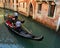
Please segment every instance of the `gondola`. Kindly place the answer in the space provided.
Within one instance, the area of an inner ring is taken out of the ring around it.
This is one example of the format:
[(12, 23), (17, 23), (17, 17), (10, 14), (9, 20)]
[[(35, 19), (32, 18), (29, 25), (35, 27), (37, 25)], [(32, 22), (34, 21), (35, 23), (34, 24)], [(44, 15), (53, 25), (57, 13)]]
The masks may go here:
[(10, 21), (11, 20), (6, 19), (8, 20), (5, 20), (5, 24), (8, 28), (10, 30), (18, 35), (28, 39), (37, 40), (38, 41), (42, 41), (44, 37), (42, 35), (40, 36), (36, 36), (32, 34), (29, 30), (22, 25), (20, 31), (17, 31), (12, 25)]

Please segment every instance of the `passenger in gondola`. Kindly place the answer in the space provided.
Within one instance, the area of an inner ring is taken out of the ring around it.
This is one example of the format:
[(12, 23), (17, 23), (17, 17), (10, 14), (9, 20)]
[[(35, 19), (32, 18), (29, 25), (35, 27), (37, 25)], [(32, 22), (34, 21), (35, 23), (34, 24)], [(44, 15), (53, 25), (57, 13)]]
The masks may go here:
[(16, 28), (17, 31), (21, 31), (21, 26), (22, 24), (18, 19), (15, 24)]
[(14, 16), (12, 19), (11, 17), (11, 22), (14, 28), (15, 26), (16, 20)]

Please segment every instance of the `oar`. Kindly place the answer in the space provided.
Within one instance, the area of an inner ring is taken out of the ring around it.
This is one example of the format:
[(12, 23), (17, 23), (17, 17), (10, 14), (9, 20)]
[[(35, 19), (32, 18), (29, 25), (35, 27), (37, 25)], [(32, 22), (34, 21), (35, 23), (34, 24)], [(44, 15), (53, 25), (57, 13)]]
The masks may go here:
[(22, 25), (22, 26), (28, 33), (32, 34), (27, 28)]

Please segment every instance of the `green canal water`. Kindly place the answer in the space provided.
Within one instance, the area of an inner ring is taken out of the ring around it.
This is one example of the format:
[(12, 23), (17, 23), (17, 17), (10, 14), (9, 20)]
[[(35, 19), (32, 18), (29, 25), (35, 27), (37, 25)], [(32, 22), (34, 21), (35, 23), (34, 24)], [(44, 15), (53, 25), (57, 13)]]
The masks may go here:
[[(23, 24), (27, 29), (28, 27), (28, 30), (32, 32), (34, 35), (39, 35), (37, 36), (42, 35), (44, 36), (44, 39), (41, 41), (36, 41), (24, 38), (21, 37), (8, 30), (4, 23), (4, 17), (3, 19), (4, 15), (4, 10), (2, 9), (0, 9), (0, 48), (60, 48), (60, 34), (57, 34), (54, 30), (50, 29), (35, 21), (28, 17), (22, 16), (24, 15), (19, 14), (19, 19), (24, 19), (25, 21), (25, 23)], [(9, 10), (7, 10), (9, 14), (13, 14), (13, 11)]]

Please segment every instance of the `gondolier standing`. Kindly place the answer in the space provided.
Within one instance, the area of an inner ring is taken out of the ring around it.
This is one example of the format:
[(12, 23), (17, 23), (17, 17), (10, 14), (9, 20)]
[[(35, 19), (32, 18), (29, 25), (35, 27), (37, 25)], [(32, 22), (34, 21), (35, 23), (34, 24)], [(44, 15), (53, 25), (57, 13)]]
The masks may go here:
[(14, 16), (17, 21), (18, 18), (18, 13), (16, 12), (14, 12)]

